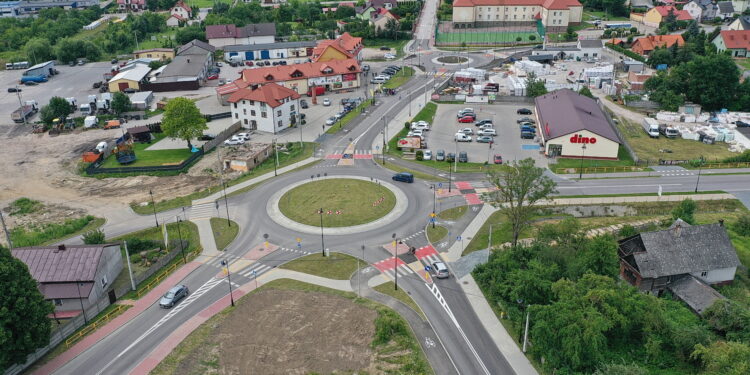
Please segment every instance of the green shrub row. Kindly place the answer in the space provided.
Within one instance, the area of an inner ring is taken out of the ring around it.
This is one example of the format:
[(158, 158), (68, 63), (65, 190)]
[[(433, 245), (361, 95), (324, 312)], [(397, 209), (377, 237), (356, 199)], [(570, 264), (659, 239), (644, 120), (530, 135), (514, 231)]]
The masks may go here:
[(69, 219), (61, 223), (51, 223), (29, 228), (19, 227), (13, 229), (10, 234), (11, 239), (16, 247), (32, 246), (36, 246), (55, 239), (63, 238), (79, 231), (96, 218), (88, 214), (87, 216), (75, 219)]
[(606, 43), (606, 46), (611, 49), (626, 55), (627, 56), (635, 60), (646, 63), (646, 59), (642, 56), (634, 52), (617, 45), (610, 43)]

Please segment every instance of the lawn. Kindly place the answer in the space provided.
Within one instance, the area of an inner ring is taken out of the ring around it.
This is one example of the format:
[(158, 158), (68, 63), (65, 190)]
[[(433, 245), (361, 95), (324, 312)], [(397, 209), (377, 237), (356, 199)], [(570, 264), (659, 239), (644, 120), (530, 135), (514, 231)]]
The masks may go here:
[[(366, 48), (373, 48), (378, 49), (383, 46), (392, 48), (390, 51), (381, 51), (384, 53), (388, 52), (397, 54), (396, 55), (398, 59), (404, 55), (403, 48), (409, 40), (403, 40), (381, 39), (364, 39), (363, 43)], [(369, 59), (374, 61), (377, 60), (383, 60), (382, 58), (380, 59)]]
[(603, 20), (614, 21), (629, 21), (629, 17), (619, 16), (615, 16), (611, 14), (607, 13), (603, 11), (585, 10), (583, 13), (583, 21)]
[(385, 88), (394, 89), (399, 87), (409, 81), (414, 74), (414, 69), (410, 67), (406, 66), (382, 86)]
[(136, 161), (130, 164), (124, 165), (119, 164), (116, 159), (114, 154), (110, 155), (101, 166), (103, 168), (133, 167), (157, 166), (166, 165), (172, 165), (179, 164), (191, 155), (191, 151), (186, 148), (166, 150), (152, 150), (150, 151), (144, 150), (165, 137), (163, 134), (155, 134), (155, 138), (150, 144), (142, 143), (134, 143), (133, 147), (136, 157)]
[[(283, 195), (279, 201), (279, 210), (288, 218), (303, 224), (317, 226), (321, 225), (321, 216), (324, 227), (340, 227), (357, 225), (371, 222), (384, 216), (392, 210), (396, 202), (395, 195), (388, 189), (378, 184), (364, 180), (340, 178), (309, 182), (294, 188)], [(324, 214), (318, 213), (321, 208)]]
[[(155, 34), (146, 40), (140, 41), (138, 47), (141, 49), (160, 48), (164, 47), (164, 44), (167, 40), (175, 38), (176, 31), (174, 28), (170, 28), (162, 33)], [(173, 40), (172, 44), (177, 44)]]
[(468, 205), (456, 207), (441, 211), (437, 216), (442, 220), (454, 221), (459, 219), (468, 211)]
[(365, 109), (373, 104), (374, 99), (368, 99), (363, 102), (354, 109), (350, 111), (326, 131), (327, 134), (332, 134), (336, 133), (342, 129), (350, 122), (360, 114)]
[(440, 225), (436, 225), (433, 229), (433, 227), (430, 223), (426, 228), (426, 234), (428, 239), (431, 243), (435, 243), (443, 239), (447, 235), (448, 231), (446, 227)]
[[(679, 138), (671, 139), (664, 137), (652, 138), (647, 135), (640, 124), (628, 120), (620, 117), (617, 125), (621, 132), (635, 152), (639, 159), (649, 161), (650, 164), (657, 164), (659, 159), (680, 160), (687, 160), (696, 159), (702, 156), (708, 160), (712, 161), (717, 160), (723, 160), (724, 158), (738, 155), (727, 149), (726, 144), (721, 142), (711, 145), (696, 141)], [(661, 150), (670, 150), (670, 153), (659, 152)]]
[(190, 6), (192, 7), (207, 8), (212, 8), (214, 3), (218, 2), (221, 3), (231, 4), (234, 2), (230, 0), (186, 0), (185, 3)]
[[(456, 32), (448, 33), (438, 32), (436, 39), (436, 44), (447, 44), (454, 43), (459, 44), (463, 42), (470, 44), (472, 43), (495, 44), (501, 44), (517, 42), (517, 38), (521, 37), (521, 42), (541, 42), (541, 39), (537, 32), (474, 32), (468, 31), (470, 32)], [(531, 39), (532, 35), (534, 39)]]
[(376, 292), (390, 296), (399, 300), (404, 303), (421, 316), (424, 321), (425, 317), (422, 311), (409, 295), (401, 288), (395, 291), (395, 286), (394, 282), (389, 281), (373, 288)]
[(62, 222), (35, 224), (13, 228), (9, 233), (11, 239), (15, 247), (34, 246), (41, 246), (48, 245), (74, 237), (88, 231), (96, 229), (103, 225), (106, 220), (89, 215), (81, 217), (68, 219)]
[(227, 219), (215, 218), (211, 218), (210, 221), (216, 245), (218, 250), (224, 250), (236, 237), (239, 231), (239, 227), (236, 222), (230, 220), (228, 225)]
[(563, 173), (567, 172), (558, 169), (575, 169), (575, 173), (578, 173), (578, 169), (582, 167), (585, 168), (608, 167), (625, 167), (634, 166), (633, 160), (625, 148), (626, 147), (620, 146), (618, 152), (618, 160), (606, 160), (584, 159), (584, 160), (573, 158), (557, 158), (555, 163), (549, 165), (550, 170), (556, 173)]
[(736, 58), (735, 61), (739, 66), (742, 70), (750, 70), (750, 59), (746, 58)]
[[(357, 258), (345, 254), (332, 252), (329, 256), (324, 257), (320, 254), (313, 254), (293, 260), (278, 267), (331, 279), (340, 280), (349, 280), (353, 273), (356, 272), (358, 265)], [(367, 265), (363, 262), (359, 262), (360, 268)]]

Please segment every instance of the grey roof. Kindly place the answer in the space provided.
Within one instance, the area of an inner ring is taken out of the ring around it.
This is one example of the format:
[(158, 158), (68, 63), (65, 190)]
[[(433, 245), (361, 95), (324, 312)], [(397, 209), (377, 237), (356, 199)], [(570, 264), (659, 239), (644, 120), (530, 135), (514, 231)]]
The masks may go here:
[(529, 61), (537, 61), (552, 60), (554, 59), (554, 55), (550, 54), (540, 54), (538, 55), (532, 55), (527, 57)]
[(222, 48), (224, 52), (242, 52), (246, 51), (267, 50), (273, 49), (296, 48), (303, 48), (314, 47), (317, 45), (317, 41), (294, 41), (292, 42), (266, 43), (262, 44), (253, 44), (233, 45), (225, 46)]
[(276, 32), (276, 27), (274, 23), (259, 23), (257, 24), (252, 24), (241, 27), (238, 27), (232, 24), (218, 25), (210, 25), (206, 27), (206, 38), (209, 39), (232, 38), (240, 38), (262, 36), (275, 36)]
[(725, 14), (730, 13), (728, 14), (734, 13), (734, 10), (733, 5), (731, 1), (722, 1), (724, 2), (719, 2), (717, 3), (719, 10), (720, 13)]
[(668, 289), (672, 291), (674, 295), (684, 302), (695, 312), (702, 315), (705, 310), (718, 300), (726, 298), (710, 286), (695, 277), (691, 275), (686, 275), (668, 285)]
[(545, 134), (544, 138), (547, 140), (559, 137), (583, 130), (587, 130), (618, 143), (622, 143), (600, 108), (594, 100), (568, 89), (560, 89), (535, 98), (535, 104), (540, 126)]
[(737, 18), (739, 22), (742, 27), (742, 30), (750, 30), (750, 16), (741, 16)]
[(603, 44), (601, 39), (582, 39), (578, 41), (581, 48), (602, 48)]
[(629, 65), (644, 65), (644, 63), (640, 61), (634, 60), (624, 60), (623, 59), (622, 64)]
[(204, 68), (206, 61), (209, 57), (207, 53), (202, 55), (179, 55), (174, 58), (159, 75), (157, 81), (162, 81), (162, 78), (171, 77), (198, 77)]
[(645, 278), (653, 278), (726, 268), (737, 267), (740, 263), (735, 250), (724, 227), (719, 223), (694, 226), (675, 226), (669, 229), (658, 231), (642, 233), (634, 237), (639, 237), (642, 244), (641, 250), (633, 253), (634, 260), (641, 275)]
[(153, 98), (153, 91), (139, 91), (141, 92), (137, 92), (130, 95), (130, 100), (135, 103), (140, 102), (144, 102)]
[(111, 244), (101, 245), (69, 245), (15, 248), (11, 251), (12, 255), (22, 261), (28, 266), (31, 276), (39, 283), (80, 281), (93, 281), (104, 248), (111, 246), (120, 246)]
[(700, 7), (705, 10), (708, 6), (712, 6), (713, 5), (713, 1), (711, 0), (693, 0), (692, 2), (699, 6)]
[(631, 7), (635, 7), (646, 8), (650, 9), (654, 7), (653, 1), (651, 0), (631, 0), (630, 3)]
[(207, 52), (215, 52), (216, 48), (207, 43), (197, 39), (195, 39), (182, 46), (177, 50), (177, 55), (180, 55), (187, 51), (192, 47), (197, 47), (206, 51)]

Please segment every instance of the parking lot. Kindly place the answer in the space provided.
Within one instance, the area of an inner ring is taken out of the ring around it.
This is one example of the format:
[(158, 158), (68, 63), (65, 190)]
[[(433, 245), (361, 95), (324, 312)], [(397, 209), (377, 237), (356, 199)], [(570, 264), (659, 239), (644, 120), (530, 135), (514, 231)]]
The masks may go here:
[[(430, 131), (424, 133), (428, 147), (434, 154), (441, 149), (448, 153), (467, 152), (469, 162), (476, 163), (492, 162), (493, 155), (500, 154), (505, 162), (532, 157), (539, 166), (547, 166), (547, 159), (540, 153), (538, 143), (530, 139), (521, 139), (519, 127), (515, 120), (525, 116), (515, 114), (518, 108), (528, 108), (533, 110), (533, 105), (501, 104), (484, 105), (472, 104), (440, 104)], [(476, 133), (478, 129), (473, 123), (459, 123), (456, 117), (459, 110), (469, 107), (474, 109), (478, 120), (491, 119), (497, 134), (494, 138), (494, 144), (476, 142)], [(460, 130), (465, 128), (473, 129), (472, 142), (455, 142), (455, 134)]]

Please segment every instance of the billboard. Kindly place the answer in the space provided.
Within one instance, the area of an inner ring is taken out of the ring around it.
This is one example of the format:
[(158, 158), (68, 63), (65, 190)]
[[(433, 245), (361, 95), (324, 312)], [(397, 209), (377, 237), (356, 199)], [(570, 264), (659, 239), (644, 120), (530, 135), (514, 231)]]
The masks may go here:
[(402, 148), (406, 148), (417, 149), (421, 148), (421, 139), (418, 137), (405, 137), (407, 138), (402, 138), (398, 140), (397, 145), (397, 147)]

